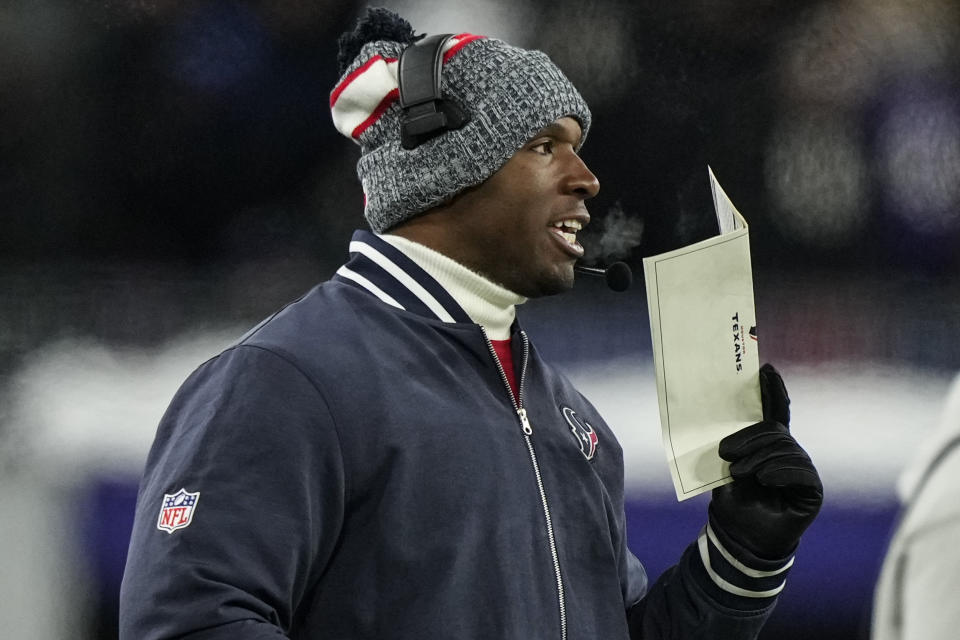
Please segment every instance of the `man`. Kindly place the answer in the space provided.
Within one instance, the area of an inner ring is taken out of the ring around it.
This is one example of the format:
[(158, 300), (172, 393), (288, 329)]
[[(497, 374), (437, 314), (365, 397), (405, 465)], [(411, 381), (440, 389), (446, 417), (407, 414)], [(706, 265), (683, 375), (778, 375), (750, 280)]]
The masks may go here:
[(416, 39), (408, 23), (386, 10), (372, 10), (341, 42), (341, 80), (330, 97), (335, 125), (362, 147), (358, 170), (366, 197), (365, 215), (374, 233), (358, 231), (350, 245), (351, 259), (332, 278), (257, 327), (234, 346), (203, 365), (186, 381), (161, 422), (142, 483), (122, 594), (121, 635), (125, 638), (542, 638), (579, 639), (754, 638), (775, 604), (801, 533), (817, 513), (822, 490), (813, 464), (788, 433), (788, 399), (779, 377), (770, 367), (761, 373), (767, 419), (722, 443), (737, 482), (714, 492), (708, 525), (675, 566), (652, 585), (625, 541), (622, 454), (612, 430), (563, 376), (543, 362), (515, 320), (515, 306), (530, 297), (559, 293), (573, 286), (573, 264), (583, 253), (576, 234), (590, 220), (584, 202), (598, 192), (598, 181), (577, 154), (590, 126), (590, 112), (577, 91), (545, 55), (464, 33), (445, 41), (441, 50), (444, 126), (424, 134), (397, 101), (397, 59)]
[(872, 632), (873, 640), (946, 640), (956, 638), (960, 622), (960, 610), (954, 599), (960, 590), (960, 563), (954, 546), (960, 533), (960, 489), (956, 480), (960, 471), (960, 375), (952, 383), (943, 409), (939, 426), (922, 445), (901, 476), (898, 487), (903, 506), (898, 523), (885, 558), (875, 593)]

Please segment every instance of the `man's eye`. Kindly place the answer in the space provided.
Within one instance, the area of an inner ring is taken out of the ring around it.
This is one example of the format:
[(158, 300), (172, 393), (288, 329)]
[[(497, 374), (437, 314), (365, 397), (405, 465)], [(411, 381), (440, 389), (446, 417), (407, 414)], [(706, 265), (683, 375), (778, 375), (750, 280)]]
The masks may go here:
[(535, 144), (532, 148), (532, 150), (542, 155), (547, 155), (552, 154), (554, 147), (554, 142), (551, 140), (545, 140)]

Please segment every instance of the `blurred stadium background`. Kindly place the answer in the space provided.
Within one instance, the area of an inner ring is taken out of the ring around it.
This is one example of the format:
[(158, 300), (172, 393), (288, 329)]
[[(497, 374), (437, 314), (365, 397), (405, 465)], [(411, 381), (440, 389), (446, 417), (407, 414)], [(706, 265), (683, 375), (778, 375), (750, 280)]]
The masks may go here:
[[(335, 39), (363, 8), (364, 3), (297, 0), (5, 0), (0, 6), (0, 408), (0, 544), (6, 553), (0, 577), (0, 613), (6, 638), (107, 640), (116, 636), (116, 605), (137, 481), (157, 421), (176, 387), (190, 370), (272, 310), (329, 275), (343, 261), (350, 232), (362, 225), (362, 196), (353, 174), (356, 149), (333, 130), (327, 95), (336, 79)], [(777, 363), (792, 393), (795, 431), (823, 472), (827, 499), (822, 515), (806, 536), (784, 597), (762, 638), (866, 639), (872, 588), (896, 508), (896, 476), (937, 421), (944, 391), (960, 366), (960, 10), (953, 0), (840, 0), (786, 3), (769, 0), (613, 1), (473, 0), (469, 3), (414, 0), (377, 3), (400, 10), (420, 32), (471, 31), (546, 50), (568, 73), (594, 108), (595, 124), (583, 154), (603, 185), (592, 205), (594, 259), (625, 258), (641, 279), (641, 259), (714, 234), (706, 167), (708, 163), (751, 226), (762, 359)], [(667, 566), (700, 528), (707, 498), (676, 504), (661, 448), (643, 286), (616, 295), (587, 280), (566, 296), (527, 303), (521, 313), (536, 343), (577, 380), (619, 433), (628, 459), (630, 543), (653, 575)]]

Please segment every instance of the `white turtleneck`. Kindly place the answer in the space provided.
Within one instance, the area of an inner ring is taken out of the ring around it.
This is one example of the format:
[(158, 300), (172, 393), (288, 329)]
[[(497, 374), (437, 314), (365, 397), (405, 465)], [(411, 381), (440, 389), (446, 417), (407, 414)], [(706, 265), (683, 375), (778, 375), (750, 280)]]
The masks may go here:
[(515, 317), (515, 306), (524, 303), (527, 299), (497, 284), (446, 256), (424, 245), (396, 235), (384, 234), (381, 238), (402, 252), (440, 283), (474, 322), (484, 327), (491, 340), (505, 340), (510, 338), (510, 328)]

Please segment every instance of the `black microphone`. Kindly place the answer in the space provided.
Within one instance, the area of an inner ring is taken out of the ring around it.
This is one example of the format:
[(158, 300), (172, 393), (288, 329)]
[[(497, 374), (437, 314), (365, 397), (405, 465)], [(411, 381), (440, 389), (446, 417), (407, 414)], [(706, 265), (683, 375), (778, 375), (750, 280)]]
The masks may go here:
[(606, 268), (587, 267), (578, 264), (574, 266), (574, 271), (585, 274), (604, 277), (608, 287), (614, 291), (619, 292), (625, 291), (631, 286), (633, 278), (632, 271), (626, 263), (621, 261), (614, 263)]

